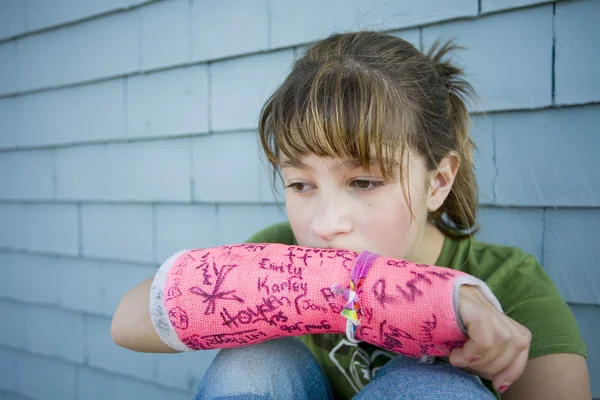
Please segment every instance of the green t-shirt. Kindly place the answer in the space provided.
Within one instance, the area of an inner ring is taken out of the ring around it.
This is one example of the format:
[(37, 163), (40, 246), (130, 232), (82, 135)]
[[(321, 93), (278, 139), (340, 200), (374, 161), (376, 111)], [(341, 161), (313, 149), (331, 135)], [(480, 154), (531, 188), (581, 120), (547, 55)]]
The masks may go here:
[[(574, 353), (586, 356), (585, 346), (572, 313), (552, 282), (535, 258), (516, 248), (489, 244), (472, 239), (456, 240), (447, 237), (436, 265), (462, 271), (485, 281), (500, 302), (506, 315), (525, 326), (531, 331), (532, 337), (529, 358), (556, 353)], [(331, 384), (337, 399), (350, 399), (369, 382), (377, 370), (397, 354), (385, 350), (363, 342), (357, 345), (350, 342), (341, 334), (304, 335), (301, 338), (316, 358)], [(248, 241), (254, 243), (276, 243), (298, 245), (289, 223), (280, 223), (266, 228), (252, 236)], [(484, 384), (493, 391), (491, 383), (483, 380)], [(495, 392), (499, 399), (499, 393)]]

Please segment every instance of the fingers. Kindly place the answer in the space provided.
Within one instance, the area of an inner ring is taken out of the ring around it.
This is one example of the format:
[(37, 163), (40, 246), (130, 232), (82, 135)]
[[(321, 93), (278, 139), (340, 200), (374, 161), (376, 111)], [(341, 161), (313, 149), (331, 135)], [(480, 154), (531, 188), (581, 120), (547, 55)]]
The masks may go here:
[[(502, 393), (517, 379), (521, 376), (527, 364), (529, 351), (529, 346), (519, 352), (515, 350), (515, 346), (509, 346), (506, 350), (497, 357), (486, 364), (482, 364), (479, 360), (469, 362), (470, 357), (465, 355), (464, 348), (457, 348), (452, 351), (449, 358), (451, 364), (466, 371), (477, 375), (492, 382), (494, 387)], [(466, 347), (471, 341), (468, 341), (465, 346)]]
[(502, 393), (506, 391), (510, 385), (522, 375), (526, 366), (528, 359), (528, 350), (521, 352), (513, 362), (506, 369), (492, 377), (492, 381), (493, 385), (496, 389)]
[(531, 338), (531, 331), (489, 305), (486, 300), (482, 300), (478, 292), (466, 288), (461, 291), (460, 303), (461, 317), (466, 326), (469, 338), (463, 347), (454, 349), (451, 353), (449, 358), (452, 365), (460, 368), (467, 369), (485, 379), (491, 380), (496, 389), (503, 392), (517, 379), (521, 376), (527, 363)]
[(478, 304), (471, 302), (467, 299), (464, 303), (470, 316), (469, 322), (467, 326), (469, 338), (463, 347), (454, 349), (450, 355), (450, 361), (454, 366), (468, 370), (485, 379), (491, 380), (496, 389), (503, 392), (523, 373), (528, 359), (529, 347), (532, 335), (528, 329), (503, 314), (485, 309)]
[(478, 375), (483, 377), (483, 374), (490, 377), (504, 370), (512, 363), (519, 353), (515, 347), (504, 345), (493, 346), (489, 348), (486, 346), (482, 346), (472, 340), (468, 340), (463, 348), (459, 349), (454, 349), (450, 356), (450, 361), (452, 365), (462, 368), (468, 368), (474, 371)]
[(453, 350), (452, 351), (449, 356), (449, 360), (452, 365), (459, 368), (467, 369), (469, 363), (464, 355), (464, 351), (463, 348), (458, 348), (458, 347)]
[(464, 347), (464, 356), (469, 362), (469, 366), (483, 372), (494, 374), (499, 372), (506, 368), (523, 349), (523, 348), (513, 341), (514, 334), (508, 325), (498, 321), (494, 326), (488, 326), (485, 328), (486, 332), (480, 334), (480, 337), (470, 340)]
[(497, 357), (490, 360), (489, 362), (478, 365), (477, 362), (473, 363), (471, 367), (488, 374), (493, 376), (503, 371), (511, 365), (516, 359), (519, 355), (521, 351), (517, 350), (514, 346), (508, 346), (504, 352), (500, 352)]
[[(500, 353), (497, 357), (485, 364), (480, 365), (482, 370), (491, 374), (497, 374), (501, 373), (508, 368), (511, 368), (512, 364), (519, 362), (519, 358), (525, 357), (522, 368), (519, 375), (523, 370), (528, 358), (531, 335), (527, 329), (515, 323), (512, 327), (513, 331), (512, 336), (504, 351)], [(511, 382), (515, 380), (516, 376)]]
[[(475, 368), (483, 372), (496, 373), (507, 367), (511, 359), (515, 357), (523, 348), (514, 348), (513, 339), (515, 335), (514, 331), (504, 318), (491, 318), (488, 316), (485, 320), (481, 319), (472, 322), (469, 327), (469, 339), (463, 348), (463, 353), (464, 357), (468, 362), (470, 367)], [(506, 360), (504, 365), (500, 365), (502, 360)], [(489, 368), (495, 366), (494, 371)]]

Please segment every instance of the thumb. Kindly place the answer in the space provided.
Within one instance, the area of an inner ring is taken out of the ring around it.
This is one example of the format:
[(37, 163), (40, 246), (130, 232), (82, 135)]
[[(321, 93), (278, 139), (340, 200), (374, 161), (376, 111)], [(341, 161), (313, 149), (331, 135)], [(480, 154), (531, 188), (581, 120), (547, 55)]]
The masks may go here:
[(464, 354), (464, 349), (458, 347), (453, 350), (452, 351), (449, 356), (449, 360), (452, 365), (459, 368), (464, 368), (468, 367), (469, 363)]

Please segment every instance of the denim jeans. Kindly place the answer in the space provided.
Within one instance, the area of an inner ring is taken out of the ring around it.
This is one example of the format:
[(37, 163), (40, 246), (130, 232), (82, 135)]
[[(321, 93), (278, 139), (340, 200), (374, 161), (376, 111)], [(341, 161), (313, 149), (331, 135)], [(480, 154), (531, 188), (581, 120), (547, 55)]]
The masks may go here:
[[(275, 399), (322, 400), (333, 399), (332, 390), (322, 370), (308, 349), (297, 337), (287, 337), (247, 347), (221, 350), (200, 383), (199, 388), (194, 400), (260, 400)], [(495, 396), (484, 386), (478, 378), (454, 367), (445, 361), (437, 361), (432, 364), (422, 364), (411, 358), (401, 356), (397, 356), (378, 370), (373, 379), (353, 398), (357, 400), (375, 399), (379, 400), (396, 399), (429, 399), (494, 400)]]

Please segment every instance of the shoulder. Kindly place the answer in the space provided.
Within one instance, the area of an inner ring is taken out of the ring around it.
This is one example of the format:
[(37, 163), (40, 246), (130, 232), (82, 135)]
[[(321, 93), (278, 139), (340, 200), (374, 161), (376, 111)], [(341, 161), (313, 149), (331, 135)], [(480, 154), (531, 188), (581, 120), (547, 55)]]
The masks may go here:
[(276, 243), (294, 245), (296, 244), (296, 240), (290, 225), (289, 222), (283, 222), (275, 224), (266, 227), (252, 235), (246, 242), (249, 243)]
[(483, 280), (497, 296), (511, 301), (520, 301), (526, 298), (530, 300), (536, 296), (561, 298), (555, 286), (538, 260), (532, 255), (517, 247), (493, 244), (479, 241), (475, 239), (470, 239), (470, 243), (463, 243), (459, 246), (469, 247), (462, 252), (463, 256), (462, 262), (464, 266), (461, 270)]
[(454, 252), (450, 267), (454, 269), (458, 269), (485, 281), (492, 287), (510, 277), (517, 270), (526, 273), (544, 272), (536, 258), (517, 247), (494, 244), (480, 241), (475, 238), (469, 238), (454, 242)]

